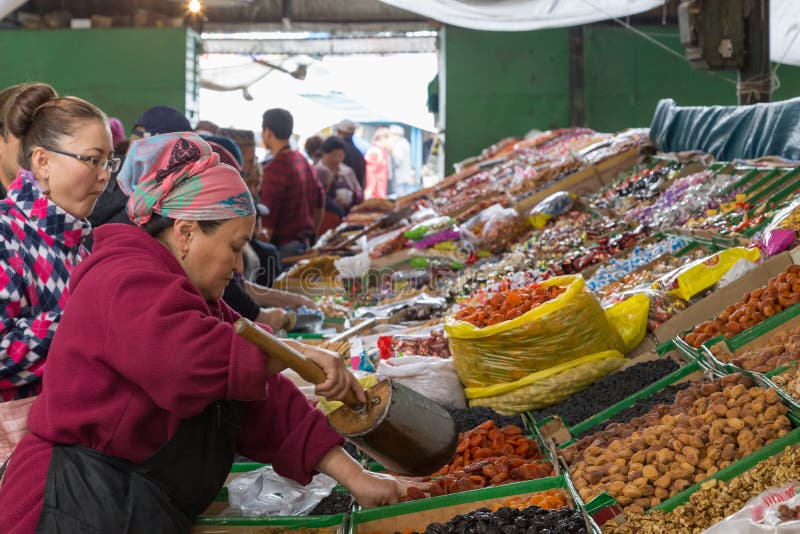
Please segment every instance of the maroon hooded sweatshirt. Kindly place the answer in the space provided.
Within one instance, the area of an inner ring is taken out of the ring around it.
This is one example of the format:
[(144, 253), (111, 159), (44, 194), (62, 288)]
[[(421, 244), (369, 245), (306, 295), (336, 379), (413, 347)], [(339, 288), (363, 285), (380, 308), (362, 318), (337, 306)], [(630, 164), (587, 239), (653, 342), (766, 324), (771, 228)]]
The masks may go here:
[(5, 533), (34, 533), (41, 511), (44, 489), (53, 443), (78, 444), (133, 462), (145, 461), (172, 438), (181, 420), (199, 414), (208, 404), (221, 399), (245, 400), (244, 417), (236, 451), (257, 461), (272, 464), (278, 473), (304, 484), (314, 475), (314, 468), (326, 453), (344, 441), (329, 427), (323, 413), (311, 407), (301, 392), (283, 375), (268, 376), (265, 355), (235, 333), (232, 324), (238, 317), (222, 300), (208, 304), (190, 282), (170, 250), (139, 228), (111, 223), (96, 230), (93, 253), (74, 271), (70, 283), (71, 297), (50, 349), (42, 394), (35, 400), (29, 417), (30, 432), (13, 453), (0, 492), (0, 529)]

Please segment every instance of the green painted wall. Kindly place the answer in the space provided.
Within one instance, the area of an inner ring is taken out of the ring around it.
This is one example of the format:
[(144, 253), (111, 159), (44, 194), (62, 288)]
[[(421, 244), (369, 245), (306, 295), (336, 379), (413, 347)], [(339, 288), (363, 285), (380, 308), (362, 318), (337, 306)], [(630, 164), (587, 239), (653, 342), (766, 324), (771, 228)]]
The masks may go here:
[[(446, 169), (450, 172), (454, 163), (479, 153), (484, 148), (506, 136), (522, 134), (532, 129), (544, 129), (569, 126), (569, 35), (567, 29), (530, 32), (482, 32), (448, 27), (442, 32), (442, 101), (446, 133)], [(649, 125), (657, 102), (663, 98), (673, 98), (680, 105), (736, 104), (736, 73), (693, 70), (687, 62), (624, 28), (616, 26), (584, 26), (584, 92), (585, 125), (600, 131), (617, 131), (625, 128)], [(771, 95), (774, 101), (800, 96), (800, 68), (781, 65), (778, 71), (781, 87)], [(643, 27), (644, 32), (683, 55), (676, 27)]]
[(155, 105), (168, 105), (187, 112), (197, 108), (193, 99), (196, 70), (192, 72), (187, 68), (196, 64), (196, 58), (187, 54), (187, 41), (191, 45), (194, 34), (180, 28), (121, 28), (113, 29), (28, 31), (24, 30), (0, 31), (0, 86), (4, 87), (18, 83), (32, 81), (42, 81), (52, 84), (60, 94), (79, 96), (97, 105), (109, 115), (119, 117), (129, 132), (141, 112)]
[[(626, 29), (612, 26), (587, 26), (584, 30), (585, 82), (586, 100), (586, 125), (600, 131), (613, 131), (636, 126), (649, 126), (657, 102), (664, 98), (672, 98), (680, 105), (736, 105), (736, 72), (695, 70), (685, 61)], [(782, 65), (777, 72), (782, 86), (771, 95), (774, 101), (800, 96), (800, 68)], [(641, 27), (642, 31), (682, 55), (684, 50), (680, 44), (677, 28), (653, 27)]]
[(452, 164), (479, 153), (482, 149), (504, 137), (523, 134), (533, 128), (547, 129), (563, 126), (569, 122), (568, 77), (568, 63), (564, 60), (568, 53), (568, 30), (502, 33), (477, 31), (448, 27), (442, 31), (441, 43), (444, 75), (441, 90), (444, 100), (444, 125), (446, 133), (446, 169), (452, 169)]

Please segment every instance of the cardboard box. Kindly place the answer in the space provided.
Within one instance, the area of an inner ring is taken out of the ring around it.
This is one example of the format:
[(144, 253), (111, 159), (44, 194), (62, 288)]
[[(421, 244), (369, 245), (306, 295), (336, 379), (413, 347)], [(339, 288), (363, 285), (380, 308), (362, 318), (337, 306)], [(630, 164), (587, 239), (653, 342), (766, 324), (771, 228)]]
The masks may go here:
[(664, 323), (653, 332), (658, 342), (663, 343), (673, 338), (680, 333), (689, 329), (704, 321), (714, 317), (727, 307), (739, 301), (748, 292), (764, 286), (772, 278), (783, 272), (793, 263), (792, 256), (793, 252), (784, 252), (770, 258), (735, 282), (723, 288), (716, 291), (690, 306)]

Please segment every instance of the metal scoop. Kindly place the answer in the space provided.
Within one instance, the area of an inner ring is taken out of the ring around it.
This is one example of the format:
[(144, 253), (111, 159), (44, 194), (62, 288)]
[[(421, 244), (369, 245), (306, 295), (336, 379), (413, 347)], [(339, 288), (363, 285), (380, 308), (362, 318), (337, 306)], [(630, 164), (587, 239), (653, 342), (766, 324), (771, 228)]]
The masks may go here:
[[(352, 390), (348, 392), (343, 405), (328, 416), (329, 423), (336, 431), (363, 450), (389, 470), (402, 475), (423, 476), (434, 473), (451, 460), (456, 451), (458, 436), (454, 422), (447, 411), (428, 398), (392, 380), (383, 380), (366, 391), (367, 404), (360, 404)], [(306, 381), (317, 384), (324, 382), (326, 377), (322, 369), (299, 352), (246, 319), (242, 318), (235, 323), (236, 332), (269, 355), (280, 360), (296, 372)]]

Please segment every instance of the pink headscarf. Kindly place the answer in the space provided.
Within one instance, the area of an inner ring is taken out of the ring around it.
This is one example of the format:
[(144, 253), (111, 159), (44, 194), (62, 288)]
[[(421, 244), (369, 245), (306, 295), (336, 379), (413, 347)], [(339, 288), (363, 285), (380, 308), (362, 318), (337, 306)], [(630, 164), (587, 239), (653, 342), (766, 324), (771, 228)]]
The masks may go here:
[(222, 220), (255, 215), (255, 208), (249, 190), (239, 174), (234, 168), (220, 163), (219, 157), (204, 140), (194, 133), (180, 132), (153, 136), (138, 140), (132, 144), (117, 179), (123, 191), (130, 196), (127, 207), (127, 212), (132, 221), (141, 226), (149, 220), (154, 212), (173, 219), (194, 220)]

